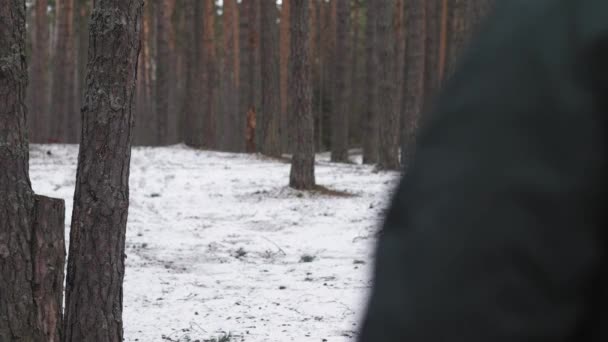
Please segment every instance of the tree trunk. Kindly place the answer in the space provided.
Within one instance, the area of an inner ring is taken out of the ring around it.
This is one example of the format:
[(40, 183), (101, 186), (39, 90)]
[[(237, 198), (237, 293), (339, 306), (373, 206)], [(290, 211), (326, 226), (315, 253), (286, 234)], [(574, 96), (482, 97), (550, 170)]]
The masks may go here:
[(415, 147), (416, 133), (418, 125), (418, 120), (423, 109), (425, 96), (425, 73), (426, 67), (425, 48), (427, 39), (426, 12), (425, 0), (408, 0), (406, 39), (407, 43), (405, 61), (405, 70), (404, 103), (402, 115), (401, 158), (401, 163), (406, 172), (411, 164)]
[(222, 20), (223, 22), (223, 31), (224, 63), (222, 77), (223, 77), (222, 86), (223, 86), (222, 95), (223, 119), (225, 123), (221, 132), (223, 139), (228, 151), (237, 152), (242, 150), (240, 140), (241, 134), (236, 133), (242, 131), (243, 126), (241, 116), (239, 112), (239, 75), (240, 71), (239, 50), (239, 20), (238, 5), (236, 0), (224, 0)]
[(32, 122), (32, 141), (41, 143), (46, 142), (48, 135), (47, 125), (49, 121), (48, 115), (49, 99), (49, 60), (50, 56), (49, 49), (49, 21), (47, 12), (48, 8), (48, 0), (37, 0), (35, 3), (35, 18), (32, 53), (31, 80), (31, 102), (30, 115)]
[(35, 196), (35, 201), (33, 219), (33, 236), (32, 253), (34, 277), (33, 295), (38, 308), (38, 321), (44, 337), (41, 341), (50, 342), (61, 342), (63, 326), (64, 269), (65, 265), (65, 202), (61, 199), (56, 199), (40, 196)]
[(350, 109), (349, 104), (350, 99), (349, 94), (350, 87), (349, 86), (348, 59), (350, 55), (350, 39), (349, 35), (350, 19), (350, 0), (333, 0), (337, 1), (336, 26), (336, 40), (335, 63), (334, 88), (334, 97), (335, 105), (333, 106), (332, 125), (331, 131), (332, 133), (331, 162), (348, 162), (348, 133)]
[(309, 0), (290, 0), (290, 66), (289, 81), (290, 111), (293, 116), (291, 121), (293, 126), (294, 140), (292, 145), (294, 149), (290, 177), (290, 187), (297, 189), (313, 189), (315, 185), (314, 165), (315, 159), (314, 128), (314, 122), (312, 112), (311, 65), (308, 49), (309, 37)]
[(171, 11), (172, 7), (171, 2), (175, 0), (163, 0), (156, 3), (155, 9), (156, 23), (156, 86), (155, 102), (156, 118), (156, 144), (165, 146), (168, 142), (169, 90), (170, 55), (169, 40), (172, 13)]
[(32, 190), (29, 175), (29, 153), (26, 110), (24, 105), (27, 85), (27, 70), (25, 54), (26, 14), (25, 0), (11, 0), (0, 7), (0, 91), (2, 98), (0, 109), (0, 191), (0, 258), (0, 334), (0, 341), (45, 341), (58, 342), (60, 338), (62, 317), (61, 306), (63, 264), (61, 259), (65, 252), (61, 250), (64, 225), (63, 220), (63, 201), (36, 196)]
[(369, 2), (367, 8), (366, 33), (366, 93), (364, 129), (363, 144), (363, 164), (375, 164), (378, 160), (379, 145), (378, 141), (379, 137), (378, 118), (378, 106), (377, 102), (378, 94), (378, 40), (376, 32), (377, 25), (377, 6)]
[[(76, 9), (75, 13), (76, 17), (76, 35), (75, 33), (77, 47), (75, 51), (77, 55), (76, 62), (76, 70), (75, 89), (74, 112), (78, 117), (78, 122), (80, 122), (80, 108), (84, 95), (87, 62), (88, 40), (88, 27), (91, 8), (91, 2), (88, 0), (76, 0)], [(79, 123), (76, 138), (78, 142), (80, 138), (80, 125)]]
[(131, 152), (132, 129), (134, 124), (132, 107), (136, 79), (137, 61), (141, 40), (140, 30), (143, 0), (96, 0), (90, 23), (90, 42), (87, 72), (87, 86), (83, 108), (83, 132), (80, 149), (72, 220), (66, 285), (65, 342), (95, 341), (100, 342), (123, 342), (123, 330), (122, 311), (126, 227), (129, 203), (129, 167)]
[(74, 113), (74, 104), (76, 71), (74, 35), (74, 0), (56, 0), (55, 4), (56, 12), (56, 28), (57, 44), (55, 52), (51, 101), (51, 114), (53, 126), (53, 131), (51, 135), (51, 141), (55, 142), (72, 143), (77, 143), (78, 128), (80, 120), (80, 116)]
[(399, 170), (399, 158), (398, 154), (399, 140), (399, 113), (396, 103), (397, 99), (396, 95), (395, 74), (396, 62), (395, 55), (394, 14), (395, 6), (393, 1), (385, 0), (379, 0), (375, 3), (378, 16), (377, 22), (379, 81), (379, 95), (378, 102), (380, 130), (378, 168), (382, 170)]
[(289, 122), (290, 116), (288, 110), (289, 99), (288, 88), (289, 64), (290, 42), (290, 0), (283, 0), (281, 6), (280, 31), (280, 84), (281, 114), (281, 135), (282, 151), (285, 152), (289, 151), (289, 143), (291, 132), (289, 132), (290, 123)]
[(186, 18), (188, 30), (186, 30), (187, 35), (185, 39), (188, 43), (186, 61), (187, 78), (186, 81), (186, 94), (184, 104), (183, 121), (182, 125), (185, 136), (184, 140), (188, 146), (199, 147), (203, 146), (202, 136), (201, 97), (201, 81), (200, 79), (202, 63), (200, 61), (202, 54), (201, 44), (202, 26), (201, 20), (203, 11), (202, 4), (199, 0), (186, 0)]
[(262, 0), (261, 3), (261, 41), (262, 83), (262, 104), (260, 113), (262, 114), (261, 127), (262, 135), (263, 139), (261, 147), (261, 152), (266, 155), (276, 157), (281, 156), (280, 133), (281, 101), (280, 96), (280, 69), (278, 50), (279, 52), (277, 16), (278, 12), (275, 2)]
[(201, 96), (202, 104), (202, 125), (203, 131), (199, 133), (202, 134), (202, 147), (211, 149), (216, 147), (216, 120), (215, 90), (217, 86), (216, 81), (216, 75), (217, 71), (216, 63), (215, 40), (215, 31), (214, 27), (215, 23), (215, 9), (214, 0), (203, 0), (203, 22), (201, 38), (202, 38), (202, 58), (198, 61), (202, 64), (200, 68), (201, 72), (202, 92)]
[[(241, 74), (241, 112), (244, 117), (250, 117), (257, 118), (258, 112), (261, 105), (261, 71), (260, 48), (260, 0), (243, 0), (241, 4), (241, 25), (242, 45), (241, 60), (242, 62), (240, 70)], [(247, 141), (247, 152), (252, 153), (256, 151), (261, 139), (261, 135), (256, 133), (254, 128), (247, 126), (247, 131), (253, 131), (254, 134), (246, 133), (252, 141)], [(246, 122), (251, 122), (251, 120), (246, 120)]]

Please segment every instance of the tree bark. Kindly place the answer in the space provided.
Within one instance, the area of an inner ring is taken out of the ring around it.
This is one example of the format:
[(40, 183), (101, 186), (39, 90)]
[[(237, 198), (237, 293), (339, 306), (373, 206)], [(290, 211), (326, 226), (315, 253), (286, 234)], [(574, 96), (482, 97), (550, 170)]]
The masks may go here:
[(61, 342), (63, 326), (63, 306), (65, 254), (65, 204), (63, 200), (39, 196), (35, 196), (33, 220), (33, 242), (32, 246), (33, 272), (33, 292), (38, 311), (38, 323), (41, 328), (43, 336), (42, 342)]
[(51, 141), (55, 142), (72, 143), (77, 143), (78, 128), (80, 125), (80, 116), (74, 113), (75, 104), (75, 87), (76, 73), (74, 27), (74, 0), (56, 0), (56, 28), (57, 44), (55, 49), (55, 53), (53, 73), (53, 80), (51, 92), (51, 113), (53, 129), (51, 136)]
[(49, 121), (48, 115), (49, 99), (49, 60), (50, 56), (49, 49), (49, 35), (48, 0), (36, 0), (35, 5), (35, 22), (32, 51), (31, 82), (31, 106), (30, 110), (32, 122), (32, 137), (34, 142), (46, 142), (48, 134), (47, 125)]
[(169, 91), (170, 53), (169, 40), (172, 12), (172, 0), (163, 0), (156, 3), (155, 9), (156, 23), (156, 88), (155, 100), (156, 122), (156, 144), (165, 146), (168, 142), (169, 114)]
[[(240, 70), (241, 76), (240, 89), (241, 111), (243, 118), (250, 117), (257, 118), (258, 113), (261, 102), (261, 71), (260, 48), (260, 0), (243, 0), (241, 4), (241, 13), (240, 17), (241, 23), (241, 65)], [(261, 134), (252, 134), (258, 137), (253, 141), (247, 143), (247, 152), (255, 152), (257, 144), (259, 145)], [(252, 127), (245, 127), (248, 131)], [(251, 120), (246, 120), (245, 124)]]
[(290, 39), (290, 0), (283, 0), (281, 4), (280, 33), (280, 83), (281, 113), (281, 133), (282, 151), (286, 153), (289, 149), (289, 142), (291, 134), (289, 130), (290, 125), (289, 121), (290, 117), (288, 109), (289, 99), (288, 89), (289, 67)]
[(59, 341), (62, 315), (59, 304), (62, 292), (63, 265), (60, 261), (62, 253), (55, 253), (60, 249), (63, 230), (63, 201), (44, 198), (33, 193), (29, 177), (29, 151), (25, 97), (27, 85), (27, 70), (25, 54), (26, 14), (25, 0), (11, 0), (0, 7), (0, 92), (2, 96), (0, 110), (0, 195), (0, 289), (0, 341)]
[(202, 54), (201, 40), (202, 30), (202, 3), (198, 0), (186, 0), (186, 18), (188, 30), (185, 39), (188, 43), (186, 61), (187, 76), (186, 81), (186, 94), (184, 104), (182, 127), (185, 135), (184, 139), (186, 144), (193, 147), (203, 147), (202, 137), (201, 96), (202, 83), (200, 79), (202, 63), (200, 61)]
[[(78, 122), (80, 122), (80, 108), (84, 95), (87, 62), (88, 40), (88, 27), (91, 10), (91, 2), (88, 0), (76, 0), (75, 21), (76, 19), (76, 32), (75, 37), (77, 46), (75, 50), (77, 55), (76, 60), (76, 70), (75, 89), (74, 112), (78, 117)], [(79, 123), (76, 136), (76, 140), (79, 141), (80, 137), (80, 125)]]
[(202, 92), (201, 96), (202, 104), (202, 125), (203, 131), (199, 133), (202, 134), (202, 147), (211, 149), (216, 147), (216, 123), (217, 119), (216, 114), (216, 85), (217, 73), (215, 45), (215, 7), (214, 0), (203, 0), (203, 22), (201, 38), (202, 38), (202, 58), (198, 61), (202, 64), (200, 68), (201, 72)]
[(332, 139), (331, 158), (332, 162), (348, 162), (348, 134), (350, 107), (349, 104), (350, 89), (349, 85), (348, 60), (350, 56), (350, 39), (349, 35), (350, 19), (350, 0), (333, 0), (337, 2), (336, 42), (335, 61), (334, 90), (334, 101), (331, 132), (332, 132)]
[(239, 49), (239, 20), (238, 5), (236, 0), (224, 0), (222, 20), (223, 30), (224, 63), (222, 77), (223, 77), (222, 86), (223, 86), (222, 95), (223, 118), (225, 125), (220, 133), (223, 137), (223, 141), (228, 151), (237, 152), (242, 150), (240, 142), (241, 135), (234, 132), (241, 132), (243, 126), (241, 116), (239, 112), (239, 77), (240, 72)]
[(315, 159), (314, 126), (312, 111), (311, 66), (308, 48), (309, 38), (309, 0), (290, 0), (290, 66), (289, 81), (290, 111), (293, 116), (292, 122), (294, 135), (293, 147), (294, 151), (292, 159), (290, 178), (290, 187), (297, 189), (313, 189), (315, 185), (314, 165)]
[(266, 155), (274, 157), (281, 157), (280, 132), (281, 103), (280, 94), (280, 69), (278, 52), (279, 50), (277, 16), (278, 12), (276, 2), (261, 0), (261, 41), (262, 83), (262, 104), (260, 113), (262, 114), (261, 128), (263, 139), (261, 147), (261, 152)]
[(366, 30), (365, 34), (366, 38), (366, 93), (364, 129), (363, 144), (363, 164), (376, 164), (378, 160), (379, 145), (378, 110), (377, 100), (378, 96), (378, 38), (376, 33), (377, 23), (377, 7), (372, 3), (367, 3), (367, 10)]
[(424, 108), (425, 94), (425, 80), (426, 60), (425, 55), (427, 38), (426, 11), (425, 0), (408, 0), (407, 14), (406, 43), (404, 101), (402, 116), (401, 155), (401, 164), (406, 172), (411, 164), (415, 147), (418, 122), (421, 112)]
[(94, 4), (90, 27), (90, 41), (87, 72), (87, 86), (83, 108), (83, 131), (79, 155), (68, 259), (65, 319), (65, 342), (95, 341), (100, 342), (123, 342), (123, 329), (122, 310), (126, 227), (129, 203), (129, 167), (131, 152), (132, 129), (134, 123), (132, 106), (136, 81), (137, 61), (141, 40), (140, 30), (143, 0), (97, 0)]
[(395, 8), (393, 1), (387, 0), (379, 0), (374, 4), (377, 6), (378, 20), (377, 33), (378, 37), (379, 93), (378, 106), (380, 118), (380, 128), (379, 151), (378, 168), (382, 170), (399, 170), (399, 111), (397, 105), (397, 88), (395, 84), (395, 71), (397, 63), (395, 56), (394, 12)]

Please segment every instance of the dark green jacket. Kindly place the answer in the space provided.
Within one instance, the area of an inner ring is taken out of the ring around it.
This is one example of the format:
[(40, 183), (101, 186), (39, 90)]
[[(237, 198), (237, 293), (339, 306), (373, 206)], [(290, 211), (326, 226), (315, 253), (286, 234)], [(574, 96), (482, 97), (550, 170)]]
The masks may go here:
[(496, 11), (480, 32), (453, 78), (447, 82), (433, 112), (426, 116), (412, 168), (399, 186), (381, 234), (376, 257), (375, 283), (359, 342), (431, 342), (608, 341), (608, 251), (606, 219), (608, 201), (606, 197), (608, 93), (608, 0), (498, 0)]

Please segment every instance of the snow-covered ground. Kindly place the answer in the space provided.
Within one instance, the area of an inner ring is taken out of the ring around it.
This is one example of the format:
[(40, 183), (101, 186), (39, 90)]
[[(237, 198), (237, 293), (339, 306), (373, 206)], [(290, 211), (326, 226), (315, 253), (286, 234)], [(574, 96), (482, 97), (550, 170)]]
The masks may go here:
[[(258, 156), (199, 151), (180, 146), (163, 148), (135, 148), (132, 156), (131, 179), (131, 201), (127, 238), (127, 268), (125, 282), (125, 341), (201, 341), (230, 332), (230, 341), (324, 341), (333, 342), (354, 340), (370, 282), (371, 260), (377, 225), (398, 175), (394, 173), (376, 173), (368, 166), (330, 164), (326, 155), (320, 155), (317, 167), (317, 183), (334, 190), (347, 192), (353, 196), (301, 193), (287, 188), (289, 164)], [(31, 176), (34, 190), (39, 194), (66, 199), (66, 227), (69, 231), (78, 147), (62, 145), (33, 145), (31, 156)]]

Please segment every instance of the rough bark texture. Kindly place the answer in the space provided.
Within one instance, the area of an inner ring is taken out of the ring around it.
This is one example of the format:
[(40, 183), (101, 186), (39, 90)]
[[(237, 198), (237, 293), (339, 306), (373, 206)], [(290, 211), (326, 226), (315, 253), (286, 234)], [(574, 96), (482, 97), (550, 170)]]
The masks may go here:
[(53, 51), (55, 51), (53, 71), (53, 80), (51, 92), (51, 109), (50, 114), (52, 125), (52, 133), (50, 137), (51, 142), (76, 143), (80, 124), (80, 116), (74, 112), (75, 102), (76, 58), (74, 32), (74, 0), (56, 0), (56, 33), (57, 45)]
[(311, 66), (308, 49), (309, 37), (309, 0), (290, 0), (290, 62), (289, 87), (290, 105), (289, 109), (293, 116), (292, 122), (293, 126), (292, 130), (294, 139), (293, 144), (294, 151), (292, 159), (290, 178), (290, 186), (297, 189), (313, 189), (315, 185), (314, 165), (315, 159), (314, 126), (312, 111)]
[(200, 68), (201, 72), (202, 92), (201, 96), (202, 104), (202, 125), (203, 131), (199, 133), (202, 134), (202, 147), (211, 149), (216, 147), (216, 123), (217, 119), (216, 114), (216, 100), (217, 72), (215, 42), (215, 9), (214, 0), (203, 0), (203, 20), (202, 35), (199, 37), (202, 38), (202, 58), (198, 61), (202, 64)]
[(395, 58), (394, 19), (394, 14), (395, 6), (393, 1), (387, 0), (379, 0), (374, 4), (377, 6), (378, 20), (377, 32), (378, 38), (379, 92), (378, 106), (380, 119), (380, 128), (379, 151), (378, 168), (384, 170), (395, 170), (399, 169), (399, 112), (396, 105), (397, 97), (395, 81), (396, 81), (395, 74), (396, 62)]
[(350, 88), (349, 85), (348, 60), (350, 56), (350, 39), (349, 35), (350, 19), (350, 0), (333, 0), (337, 1), (336, 44), (335, 64), (334, 87), (334, 101), (331, 132), (332, 132), (331, 159), (334, 162), (348, 162), (348, 133), (350, 108), (349, 103)]
[(289, 66), (290, 40), (290, 0), (283, 0), (281, 6), (280, 31), (280, 83), (281, 113), (281, 139), (283, 148), (281, 149), (285, 152), (289, 150), (289, 143), (290, 137), (289, 126), (290, 128), (289, 118), (290, 118), (288, 109), (289, 99), (288, 88)]
[(155, 96), (156, 132), (156, 144), (165, 146), (168, 142), (169, 122), (169, 83), (170, 62), (171, 64), (170, 55), (169, 39), (172, 13), (172, 2), (175, 0), (163, 0), (156, 3), (155, 9), (156, 23), (156, 84), (155, 88), (156, 92)]
[(239, 20), (238, 5), (236, 0), (224, 0), (223, 7), (222, 23), (223, 27), (223, 44), (224, 52), (222, 80), (222, 112), (224, 125), (221, 132), (223, 144), (228, 151), (238, 152), (242, 150), (241, 135), (236, 133), (240, 132), (243, 126), (242, 121), (242, 117), (239, 112), (239, 91), (238, 93), (240, 67), (239, 60)]
[(28, 153), (27, 123), (24, 103), (27, 81), (25, 58), (25, 0), (12, 0), (0, 7), (0, 92), (2, 96), (0, 110), (0, 182), (0, 289), (0, 341), (41, 341), (41, 332), (36, 322), (35, 307), (32, 284), (31, 233), (32, 219), (31, 215), (34, 205), (34, 195), (30, 185), (28, 170)]
[(424, 106), (425, 92), (425, 68), (426, 61), (425, 57), (426, 35), (426, 13), (425, 0), (409, 0), (406, 13), (408, 18), (406, 19), (407, 25), (406, 31), (407, 37), (407, 41), (405, 70), (404, 103), (402, 115), (401, 156), (401, 163), (404, 170), (407, 170), (411, 163), (415, 147), (416, 133), (418, 125), (418, 120)]
[(63, 200), (39, 196), (35, 196), (35, 201), (33, 217), (33, 240), (32, 247), (33, 271), (33, 292), (38, 311), (38, 323), (41, 328), (44, 342), (61, 342), (63, 325), (63, 306), (65, 254), (65, 204)]
[(132, 106), (136, 79), (137, 61), (140, 45), (140, 26), (143, 4), (142, 0), (96, 0), (91, 18), (87, 76), (87, 86), (83, 108), (83, 132), (78, 162), (77, 177), (72, 220), (66, 286), (65, 341), (74, 342), (88, 341), (105, 342), (123, 342), (122, 302), (123, 296), (122, 287), (125, 269), (125, 238), (129, 199), (129, 169), (133, 120)]
[(379, 137), (378, 130), (378, 109), (377, 105), (378, 89), (378, 42), (376, 33), (377, 19), (376, 7), (372, 3), (368, 3), (367, 10), (366, 30), (365, 34), (366, 44), (366, 79), (365, 96), (366, 100), (365, 105), (364, 131), (363, 142), (363, 164), (377, 164), (379, 147), (378, 142)]
[(0, 6), (0, 91), (1, 96), (0, 116), (0, 202), (0, 341), (29, 342), (58, 341), (60, 332), (57, 327), (61, 322), (60, 297), (62, 293), (62, 281), (51, 281), (62, 278), (63, 264), (45, 256), (58, 256), (53, 253), (60, 242), (54, 239), (43, 242), (47, 245), (40, 246), (41, 240), (51, 236), (60, 239), (63, 232), (63, 201), (34, 196), (29, 177), (29, 153), (26, 111), (24, 103), (27, 84), (27, 71), (25, 54), (26, 9), (24, 0), (11, 0)]
[(47, 138), (48, 132), (46, 123), (49, 122), (48, 114), (49, 98), (48, 94), (49, 86), (49, 34), (48, 4), (48, 0), (36, 0), (35, 5), (35, 18), (31, 64), (30, 94), (32, 107), (30, 109), (30, 116), (32, 123), (32, 140), (36, 142), (45, 142)]
[(281, 156), (280, 131), (281, 106), (280, 91), (280, 70), (278, 50), (279, 51), (277, 16), (278, 13), (276, 3), (272, 1), (267, 1), (261, 0), (261, 41), (262, 85), (261, 128), (263, 139), (261, 147), (261, 152), (266, 155), (277, 157)]
[(203, 146), (202, 137), (202, 118), (200, 114), (201, 110), (201, 82), (198, 76), (201, 72), (201, 65), (200, 60), (202, 55), (201, 50), (201, 42), (202, 24), (201, 20), (202, 14), (202, 3), (198, 0), (186, 0), (186, 17), (187, 27), (185, 40), (188, 42), (186, 57), (186, 69), (188, 70), (185, 87), (186, 92), (182, 117), (183, 122), (182, 125), (185, 143), (190, 146), (199, 147)]

